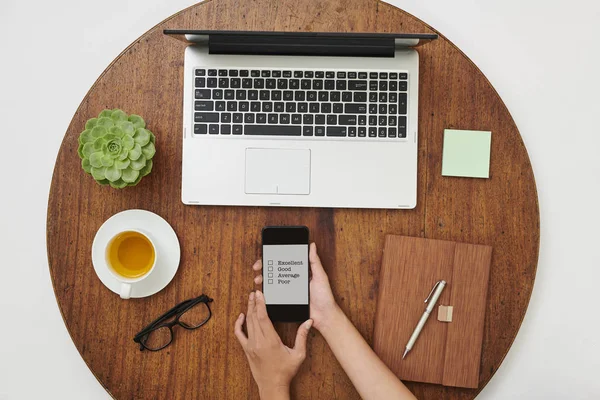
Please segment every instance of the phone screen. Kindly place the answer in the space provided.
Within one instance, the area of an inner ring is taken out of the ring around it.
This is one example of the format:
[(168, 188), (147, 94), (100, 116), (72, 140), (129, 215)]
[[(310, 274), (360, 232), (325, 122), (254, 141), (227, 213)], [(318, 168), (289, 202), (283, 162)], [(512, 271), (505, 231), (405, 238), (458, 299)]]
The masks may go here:
[(263, 245), (264, 291), (265, 299), (267, 304), (271, 305), (280, 304), (306, 305), (309, 303), (308, 292), (308, 244), (286, 244), (284, 245)]
[(303, 322), (309, 318), (309, 261), (308, 257), (309, 247), (309, 235), (308, 228), (301, 226), (294, 227), (265, 227), (262, 232), (263, 244), (263, 291), (267, 307), (267, 311), (272, 321)]

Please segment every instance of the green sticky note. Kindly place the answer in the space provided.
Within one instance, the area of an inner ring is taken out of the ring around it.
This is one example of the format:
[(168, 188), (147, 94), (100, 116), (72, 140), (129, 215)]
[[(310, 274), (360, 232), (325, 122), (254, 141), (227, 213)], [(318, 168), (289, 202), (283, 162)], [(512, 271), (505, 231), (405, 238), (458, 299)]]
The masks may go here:
[(474, 131), (445, 129), (444, 133), (444, 143), (443, 148), (442, 171), (442, 176), (470, 177), (477, 178), (489, 178), (491, 139), (491, 132), (487, 131)]

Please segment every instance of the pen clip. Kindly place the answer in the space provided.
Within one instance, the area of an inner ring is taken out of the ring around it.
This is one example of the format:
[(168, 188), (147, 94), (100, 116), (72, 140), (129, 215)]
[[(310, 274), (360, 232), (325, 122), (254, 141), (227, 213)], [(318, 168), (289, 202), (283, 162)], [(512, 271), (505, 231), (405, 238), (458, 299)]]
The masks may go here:
[(439, 284), (441, 284), (442, 280), (436, 282), (429, 294), (425, 300), (424, 303), (428, 303), (429, 300)]

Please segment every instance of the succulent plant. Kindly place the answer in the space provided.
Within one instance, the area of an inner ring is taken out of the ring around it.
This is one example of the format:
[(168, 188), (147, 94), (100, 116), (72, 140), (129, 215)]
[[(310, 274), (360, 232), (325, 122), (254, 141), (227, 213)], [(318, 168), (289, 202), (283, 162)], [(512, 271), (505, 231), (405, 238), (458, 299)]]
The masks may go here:
[(155, 154), (155, 135), (145, 128), (145, 121), (138, 115), (128, 115), (120, 109), (103, 110), (97, 118), (92, 118), (87, 121), (84, 131), (80, 134), (78, 153), (82, 161), (83, 170), (90, 175), (100, 184), (118, 188), (137, 185), (142, 178), (150, 173), (153, 165), (152, 159)]

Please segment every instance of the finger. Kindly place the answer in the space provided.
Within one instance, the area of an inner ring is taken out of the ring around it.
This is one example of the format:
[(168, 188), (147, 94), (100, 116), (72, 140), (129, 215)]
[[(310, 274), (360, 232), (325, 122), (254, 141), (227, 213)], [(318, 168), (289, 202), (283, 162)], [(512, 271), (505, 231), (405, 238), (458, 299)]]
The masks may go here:
[(262, 260), (260, 259), (258, 259), (251, 268), (255, 271), (260, 271), (262, 268)]
[(306, 345), (309, 331), (313, 323), (313, 319), (309, 319), (301, 325), (298, 329), (295, 341), (294, 347), (294, 351), (300, 356), (304, 358), (306, 354)]
[(263, 278), (262, 274), (260, 275), (255, 276), (254, 281), (255, 284), (258, 285), (262, 284), (263, 280)]
[(244, 315), (242, 312), (237, 319), (235, 323), (235, 327), (234, 332), (243, 349), (245, 350), (248, 342), (248, 339), (244, 332), (242, 328), (244, 320)]
[(252, 317), (254, 315), (255, 303), (255, 295), (252, 291), (249, 295), (248, 306), (246, 321), (247, 329), (249, 339), (250, 337), (251, 340), (255, 333), (255, 329), (254, 320)]
[(278, 337), (274, 327), (268, 315), (266, 308), (266, 304), (263, 292), (256, 290), (256, 304), (255, 309), (257, 320), (258, 325), (262, 332), (265, 337), (269, 337), (274, 335)]
[(318, 277), (327, 276), (317, 252), (316, 244), (314, 242), (310, 244), (309, 257), (312, 275)]

